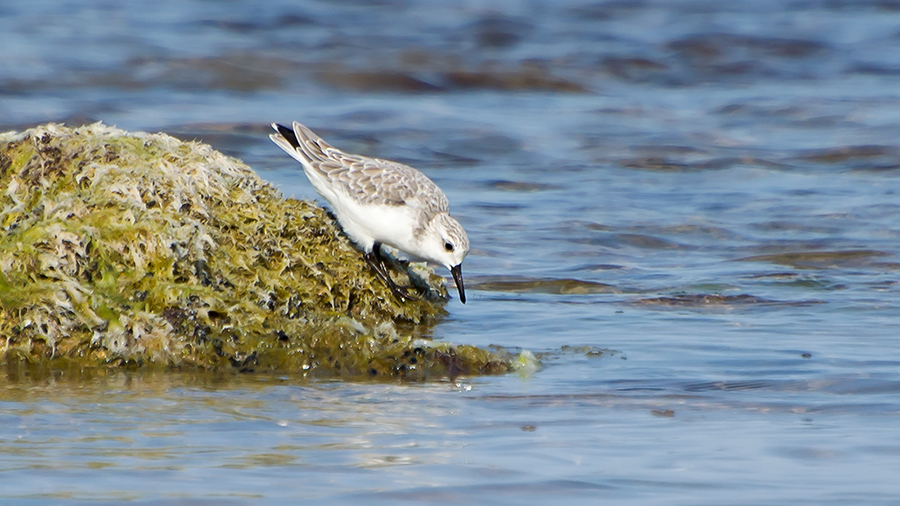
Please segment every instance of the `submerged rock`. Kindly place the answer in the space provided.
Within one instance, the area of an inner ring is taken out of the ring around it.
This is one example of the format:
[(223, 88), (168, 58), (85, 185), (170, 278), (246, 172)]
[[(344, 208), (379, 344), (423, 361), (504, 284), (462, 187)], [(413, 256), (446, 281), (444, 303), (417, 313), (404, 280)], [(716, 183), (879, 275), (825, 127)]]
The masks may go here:
[[(198, 142), (183, 142), (164, 134), (130, 133), (98, 123), (74, 129), (50, 123), (19, 133), (0, 134), (0, 311), (0, 356), (10, 364), (29, 364), (41, 367), (107, 367), (111, 366), (298, 371), (316, 375), (428, 377), (434, 375), (506, 372), (511, 361), (508, 356), (476, 348), (433, 343), (420, 338), (444, 313), (445, 291), (442, 278), (427, 270), (424, 279), (410, 280), (420, 288), (421, 300), (398, 301), (372, 273), (352, 244), (340, 233), (333, 218), (312, 203), (283, 198), (276, 189), (259, 178), (249, 167)], [(416, 276), (411, 270), (396, 273), (401, 284)]]

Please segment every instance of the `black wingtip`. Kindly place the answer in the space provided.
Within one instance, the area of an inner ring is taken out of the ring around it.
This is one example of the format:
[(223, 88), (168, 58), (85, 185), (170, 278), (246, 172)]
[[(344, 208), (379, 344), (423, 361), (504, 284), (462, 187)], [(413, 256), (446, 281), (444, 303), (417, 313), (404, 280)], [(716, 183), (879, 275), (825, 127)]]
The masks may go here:
[(293, 129), (287, 127), (283, 125), (276, 123), (272, 123), (273, 128), (295, 148), (299, 147), (299, 143)]

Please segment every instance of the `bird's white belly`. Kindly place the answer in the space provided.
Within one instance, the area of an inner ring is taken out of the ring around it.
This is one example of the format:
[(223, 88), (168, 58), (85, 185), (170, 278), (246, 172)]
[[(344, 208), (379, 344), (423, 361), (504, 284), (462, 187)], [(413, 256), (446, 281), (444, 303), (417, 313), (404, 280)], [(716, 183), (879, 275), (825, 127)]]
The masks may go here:
[(369, 249), (372, 242), (379, 242), (415, 256), (416, 242), (413, 232), (419, 226), (409, 208), (402, 206), (372, 205), (361, 205), (356, 202), (343, 202), (343, 212), (337, 212), (342, 225), (350, 236), (355, 239), (359, 236), (361, 244)]
[(412, 209), (404, 205), (396, 206), (368, 204), (361, 204), (344, 193), (336, 191), (314, 177), (309, 177), (314, 187), (330, 204), (340, 222), (342, 227), (349, 237), (366, 251), (370, 251), (376, 241), (399, 250), (417, 259), (418, 242), (412, 233), (420, 226)]

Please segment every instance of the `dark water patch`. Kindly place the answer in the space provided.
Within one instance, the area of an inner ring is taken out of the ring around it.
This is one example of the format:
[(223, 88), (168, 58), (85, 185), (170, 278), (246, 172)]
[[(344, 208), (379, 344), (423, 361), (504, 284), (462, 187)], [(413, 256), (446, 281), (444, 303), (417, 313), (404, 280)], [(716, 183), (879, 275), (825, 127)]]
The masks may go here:
[(605, 145), (603, 139), (585, 138), (584, 151), (597, 153), (594, 160), (614, 163), (625, 168), (658, 172), (692, 172), (729, 169), (735, 167), (759, 167), (777, 169), (784, 168), (785, 164), (777, 160), (761, 157), (758, 152), (735, 153), (735, 150), (726, 150), (713, 144), (698, 144), (690, 146), (676, 144), (642, 145), (633, 146), (628, 150), (637, 156), (620, 157), (610, 156), (609, 146)]
[(895, 12), (900, 11), (900, 1), (896, 0), (830, 0), (826, 2), (799, 2), (795, 5), (801, 9), (811, 7), (814, 9), (823, 8), (826, 10), (838, 12), (861, 12), (870, 11)]
[(248, 17), (237, 19), (202, 19), (192, 23), (195, 27), (212, 28), (244, 35), (256, 32), (266, 32), (277, 29), (294, 28), (313, 25), (316, 21), (311, 17), (305, 14), (293, 13), (285, 13), (273, 18), (267, 18), (262, 16), (254, 17)]
[(668, 144), (655, 144), (651, 145), (641, 145), (633, 146), (632, 149), (636, 152), (652, 156), (678, 156), (695, 155), (708, 156), (710, 152), (706, 149), (698, 146), (692, 146)]
[(587, 264), (589, 265), (584, 265), (573, 267), (569, 270), (573, 272), (585, 272), (583, 271), (595, 272), (621, 270), (626, 268), (620, 265), (610, 264)]
[(693, 249), (693, 247), (665, 240), (651, 235), (631, 233), (608, 233), (598, 237), (582, 238), (584, 237), (570, 238), (565, 239), (571, 243), (619, 249), (619, 248), (630, 247), (655, 250), (670, 250)]
[[(817, 402), (810, 399), (797, 399), (765, 400), (753, 395), (775, 392), (811, 391), (796, 386), (807, 383), (788, 380), (758, 381), (733, 381), (686, 383), (680, 380), (656, 381), (634, 382), (634, 386), (617, 388), (615, 383), (609, 382), (610, 389), (602, 392), (578, 393), (554, 395), (490, 395), (477, 398), (481, 402), (512, 404), (518, 409), (549, 407), (559, 408), (584, 407), (603, 407), (646, 411), (671, 409), (674, 405), (679, 412), (745, 411), (755, 413), (780, 414), (815, 414), (824, 415), (847, 414), (877, 414), (881, 416), (894, 416), (899, 412), (895, 406), (887, 403)], [(682, 385), (689, 386), (691, 390), (686, 389)]]
[(799, 232), (821, 234), (838, 234), (844, 230), (837, 227), (827, 227), (819, 225), (814, 225), (806, 223), (797, 223), (780, 220), (749, 224), (748, 227), (752, 229), (767, 232)]
[(782, 272), (778, 273), (769, 273), (746, 276), (745, 279), (753, 280), (757, 280), (774, 285), (788, 287), (817, 290), (825, 290), (827, 291), (848, 289), (847, 285), (835, 282), (825, 278), (792, 272)]
[(805, 129), (819, 129), (832, 128), (842, 125), (851, 126), (850, 120), (843, 114), (821, 114), (815, 109), (806, 106), (786, 105), (764, 105), (739, 103), (724, 106), (713, 110), (712, 114), (734, 117), (736, 119), (730, 122), (733, 126), (744, 126), (750, 123), (769, 124), (782, 128), (794, 127)]
[(900, 67), (860, 62), (852, 65), (845, 71), (846, 74), (851, 75), (863, 75), (884, 76), (889, 77), (900, 76)]
[(829, 48), (825, 43), (811, 40), (771, 37), (741, 34), (714, 33), (692, 35), (669, 42), (665, 46), (679, 67), (673, 74), (684, 85), (706, 82), (733, 81), (797, 78), (808, 78), (821, 70), (811, 64), (800, 66), (799, 62), (828, 54)]
[(476, 203), (473, 207), (489, 212), (497, 214), (506, 214), (505, 211), (515, 211), (520, 210), (526, 208), (526, 206), (522, 204), (512, 204), (490, 203)]
[(371, 71), (335, 68), (315, 73), (316, 78), (323, 84), (353, 91), (388, 92), (403, 92), (407, 93), (440, 91), (442, 87), (436, 83), (426, 81), (402, 71), (380, 70)]
[(469, 167), (478, 165), (484, 162), (478, 158), (448, 152), (431, 150), (431, 155), (432, 159), (428, 162), (430, 167), (438, 168), (439, 167)]
[(618, 161), (621, 166), (630, 169), (642, 170), (658, 172), (694, 172), (714, 170), (723, 170), (738, 166), (751, 166), (771, 168), (782, 168), (782, 164), (761, 158), (749, 156), (745, 157), (721, 157), (702, 160), (680, 160), (672, 157), (654, 156), (648, 156), (623, 159)]
[(442, 77), (448, 88), (459, 90), (472, 90), (477, 89), (511, 91), (543, 91), (569, 93), (586, 93), (590, 91), (586, 85), (567, 79), (553, 76), (543, 65), (536, 65), (532, 63), (511, 68), (487, 69), (470, 70), (460, 69), (447, 72)]
[(526, 20), (494, 13), (474, 22), (465, 28), (473, 35), (478, 46), (483, 49), (510, 48), (517, 45), (520, 41), (534, 30), (534, 25)]
[(567, 223), (578, 225), (583, 224), (583, 226), (589, 230), (605, 232), (611, 232), (617, 230), (616, 228), (611, 226), (599, 223), (595, 223), (583, 222), (572, 221)]
[[(604, 107), (593, 110), (592, 113), (600, 115), (605, 115), (620, 116), (628, 118), (639, 118), (651, 116), (651, 112), (647, 109), (639, 106), (623, 107), (614, 107)], [(603, 137), (587, 135), (584, 135), (586, 147), (591, 147), (599, 143)]]
[(129, 91), (159, 88), (193, 91), (226, 90), (244, 92), (253, 92), (278, 89), (282, 87), (286, 78), (299, 68), (298, 63), (280, 58), (264, 56), (256, 53), (246, 52), (228, 54), (220, 56), (177, 58), (155, 57), (142, 57), (131, 59), (112, 71), (90, 71), (62, 73), (50, 80), (30, 81), (21, 84), (31, 90), (44, 90), (82, 88), (107, 88)]
[(609, 76), (624, 81), (640, 83), (675, 84), (675, 80), (669, 73), (670, 67), (664, 63), (641, 56), (608, 56), (603, 58), (600, 64), (601, 69)]
[[(797, 374), (799, 370), (778, 368), (769, 371), (777, 377), (762, 379), (730, 379), (703, 381), (679, 378), (673, 379), (619, 380), (605, 382), (609, 389), (605, 396), (626, 396), (634, 394), (667, 392), (674, 396), (686, 394), (684, 398), (699, 398), (692, 394), (708, 392), (732, 392), (759, 391), (800, 393), (800, 392), (850, 396), (867, 395), (894, 394), (900, 391), (900, 382), (888, 378), (844, 377), (833, 376), (828, 378), (806, 379), (789, 378), (784, 375)], [(620, 351), (600, 349), (603, 353), (596, 357), (623, 357)], [(882, 361), (881, 367), (897, 366), (897, 361)], [(809, 358), (804, 358), (783, 364), (786, 367), (797, 362), (808, 363)], [(815, 409), (814, 403), (800, 409)], [(554, 355), (550, 353), (546, 358), (550, 358)], [(760, 369), (754, 367), (758, 374)]]
[[(899, 285), (900, 287), (900, 281), (896, 280), (880, 280), (874, 282), (868, 283), (864, 283), (863, 286), (878, 291), (883, 291), (896, 290)], [(884, 270), (892, 270), (890, 271), (900, 270), (900, 264), (895, 264), (889, 268), (884, 268)]]
[(664, 157), (652, 156), (650, 157), (642, 157), (629, 159), (625, 159), (620, 162), (622, 167), (633, 169), (669, 172), (684, 172), (692, 169), (689, 164), (675, 161)]
[(356, 110), (345, 113), (338, 116), (338, 124), (343, 124), (347, 122), (353, 122), (364, 123), (370, 125), (377, 125), (388, 121), (397, 117), (397, 111), (382, 109), (375, 110), (367, 109)]
[(702, 237), (719, 240), (735, 240), (739, 238), (739, 234), (725, 228), (706, 225), (685, 224), (683, 225), (661, 226), (655, 227), (646, 227), (654, 232), (654, 234), (663, 235), (674, 235)]
[[(702, 400), (702, 396), (684, 393), (667, 395), (659, 393), (668, 388), (649, 385), (645, 387), (637, 386), (633, 388), (616, 388), (600, 392), (540, 395), (542, 394), (521, 395), (513, 394), (496, 394), (486, 395), (476, 398), (478, 401), (492, 403), (510, 403), (515, 404), (517, 409), (544, 407), (583, 406), (630, 407), (640, 409), (645, 409), (649, 406), (655, 407), (662, 403), (670, 403), (683, 402), (690, 399)], [(653, 399), (645, 398), (644, 392), (649, 392)]]
[(770, 37), (750, 35), (720, 33), (718, 34), (703, 34), (693, 35), (667, 43), (666, 48), (674, 52), (677, 57), (700, 63), (720, 62), (730, 58), (764, 58), (801, 59), (819, 55), (826, 52), (827, 46), (823, 43), (811, 40)]
[(405, 49), (401, 50), (398, 60), (402, 68), (413, 69), (421, 71), (426, 71), (451, 67), (459, 64), (459, 59), (445, 54), (441, 54), (424, 49), (414, 48), (416, 49)]
[(822, 129), (834, 127), (846, 122), (847, 122), (847, 117), (840, 115), (825, 115), (793, 120), (788, 123), (792, 126), (802, 128), (814, 128)]
[(391, 15), (401, 12), (409, 7), (411, 2), (408, 0), (341, 0), (338, 4), (343, 7), (349, 9), (362, 9), (379, 10), (384, 13)]
[(844, 251), (825, 251), (795, 252), (752, 256), (739, 259), (737, 261), (766, 262), (790, 266), (800, 269), (822, 269), (871, 266), (873, 258), (888, 256), (890, 253), (874, 250), (846, 250)]
[(550, 190), (557, 190), (563, 188), (558, 185), (518, 181), (502, 180), (495, 180), (487, 183), (490, 188), (501, 191), (529, 193)]
[(358, 91), (394, 91), (398, 92), (495, 90), (504, 91), (539, 91), (569, 93), (588, 93), (592, 89), (586, 82), (582, 82), (580, 75), (559, 61), (534, 58), (485, 61), (479, 58), (462, 58), (453, 53), (409, 49), (378, 56), (376, 67), (374, 61), (369, 65), (353, 62), (340, 58), (328, 63), (318, 63), (318, 79), (328, 85), (337, 85), (343, 88)]
[(761, 105), (753, 104), (738, 103), (734, 104), (729, 104), (713, 110), (711, 113), (719, 115), (744, 115), (764, 118), (771, 117), (775, 117), (779, 118), (790, 117), (808, 113), (806, 109), (795, 105)]
[(234, 53), (221, 56), (186, 58), (142, 58), (133, 60), (124, 66), (124, 72), (116, 72), (89, 78), (87, 85), (92, 86), (131, 88), (137, 87), (142, 88), (158, 87), (188, 90), (202, 90), (219, 89), (244, 92), (269, 90), (281, 88), (290, 72), (298, 68), (298, 64), (282, 58), (268, 57), (255, 53)]
[(157, 55), (141, 55), (117, 64), (113, 70), (82, 70), (56, 73), (52, 79), (32, 79), (13, 76), (0, 82), (0, 89), (7, 93), (18, 94), (44, 90), (83, 88), (107, 88), (130, 91), (157, 88), (191, 91), (226, 90), (244, 92), (254, 92), (289, 88), (293, 90), (315, 82), (327, 87), (358, 92), (414, 93), (483, 90), (520, 91), (541, 91), (567, 93), (589, 93), (590, 86), (573, 78), (555, 75), (566, 69), (554, 63), (534, 59), (510, 62), (466, 63), (449, 55), (423, 52), (379, 55), (377, 65), (365, 65), (340, 57), (324, 62), (296, 55), (286, 58), (250, 50), (210, 56), (172, 57)]
[(750, 381), (717, 381), (711, 382), (689, 383), (683, 386), (684, 391), (692, 392), (715, 391), (721, 390), (730, 391), (755, 390), (771, 388), (774, 383), (770, 381), (758, 380), (752, 380)]
[(897, 162), (872, 164), (860, 167), (854, 167), (847, 172), (851, 173), (878, 174), (890, 175), (892, 176), (900, 174), (900, 159)]
[[(838, 213), (822, 215), (823, 218), (850, 219), (879, 220), (900, 214), (900, 203), (895, 203), (873, 203), (865, 205), (859, 209), (856, 213), (845, 213), (847, 214)], [(893, 237), (900, 237), (900, 230), (890, 230), (889, 235)], [(889, 190), (882, 193), (885, 195), (896, 195), (899, 193), (893, 190)]]
[(531, 279), (512, 277), (480, 281), (476, 279), (471, 281), (467, 286), (474, 290), (513, 293), (536, 293), (566, 295), (610, 294), (621, 293), (620, 289), (612, 285), (596, 282), (568, 278), (556, 279)]
[(788, 302), (764, 298), (747, 294), (733, 295), (709, 294), (677, 294), (675, 295), (640, 299), (632, 303), (633, 305), (664, 307), (689, 308), (693, 309), (708, 308), (731, 308), (751, 306), (780, 306), (803, 307), (823, 303), (819, 301), (794, 301)]
[(687, 248), (686, 246), (649, 235), (641, 234), (613, 234), (613, 236), (619, 244), (646, 249), (664, 250), (677, 249), (683, 249)]
[(817, 163), (830, 164), (838, 164), (845, 163), (856, 160), (898, 156), (898, 149), (892, 146), (876, 145), (857, 145), (855, 146), (847, 146), (818, 150), (810, 151), (799, 156), (798, 159)]
[(724, 282), (707, 282), (705, 283), (694, 283), (665, 289), (646, 290), (645, 293), (655, 292), (661, 294), (674, 294), (678, 295), (695, 293), (702, 294), (717, 294), (735, 292), (742, 288), (736, 285)]
[(725, 228), (707, 225), (693, 224), (661, 225), (641, 225), (629, 227), (615, 227), (600, 223), (572, 221), (565, 224), (584, 228), (591, 231), (606, 232), (614, 232), (626, 234), (630, 232), (639, 235), (660, 236), (682, 236), (699, 237), (720, 240), (726, 239), (733, 240), (738, 240), (741, 236), (735, 232)]

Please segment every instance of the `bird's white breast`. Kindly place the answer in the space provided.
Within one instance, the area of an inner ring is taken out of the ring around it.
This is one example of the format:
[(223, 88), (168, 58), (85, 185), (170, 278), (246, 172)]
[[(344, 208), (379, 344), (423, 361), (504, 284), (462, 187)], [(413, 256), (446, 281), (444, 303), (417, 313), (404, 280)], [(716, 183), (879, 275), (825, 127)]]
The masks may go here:
[(349, 195), (343, 188), (335, 188), (327, 181), (306, 169), (306, 174), (319, 194), (328, 201), (338, 218), (342, 227), (351, 239), (366, 251), (370, 251), (376, 241), (402, 251), (415, 258), (420, 258), (418, 240), (413, 233), (422, 227), (418, 211), (405, 205), (385, 205), (370, 203), (363, 204)]

